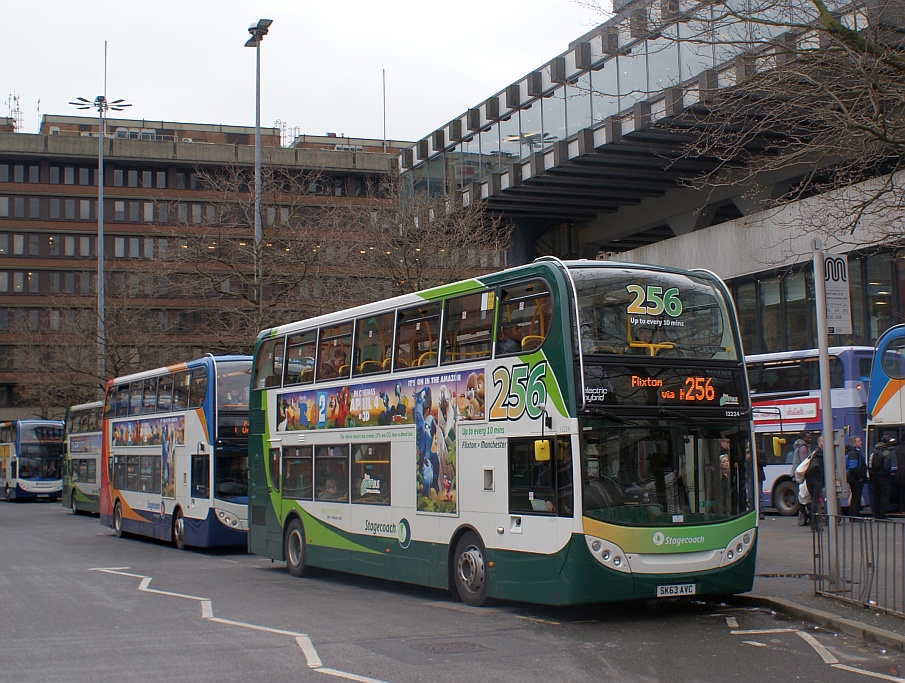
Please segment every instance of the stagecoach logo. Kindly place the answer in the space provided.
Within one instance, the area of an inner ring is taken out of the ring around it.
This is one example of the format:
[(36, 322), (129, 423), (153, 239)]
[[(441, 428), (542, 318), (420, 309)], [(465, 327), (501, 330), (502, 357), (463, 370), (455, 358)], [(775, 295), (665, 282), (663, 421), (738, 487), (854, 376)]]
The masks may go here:
[(689, 536), (679, 537), (673, 536), (667, 537), (660, 531), (654, 533), (652, 540), (653, 544), (659, 547), (665, 543), (668, 546), (673, 546), (680, 547), (687, 544), (695, 545), (704, 543), (705, 539), (704, 535), (696, 536)]
[(411, 531), (409, 522), (403, 518), (400, 521), (397, 527), (397, 536), (399, 544), (403, 549), (407, 549), (409, 547), (411, 540)]

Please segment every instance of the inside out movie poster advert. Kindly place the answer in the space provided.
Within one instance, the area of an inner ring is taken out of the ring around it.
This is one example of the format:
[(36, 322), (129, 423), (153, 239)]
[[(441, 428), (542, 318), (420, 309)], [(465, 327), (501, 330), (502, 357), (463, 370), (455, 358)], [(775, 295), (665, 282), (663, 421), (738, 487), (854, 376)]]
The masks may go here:
[(354, 427), (411, 426), (415, 427), (417, 507), (421, 512), (456, 513), (456, 425), (458, 421), (483, 421), (485, 417), (485, 373), (483, 367), (467, 371), (440, 373), (403, 379), (364, 382), (323, 389), (303, 389), (282, 393), (277, 396), (278, 431), (284, 432)]

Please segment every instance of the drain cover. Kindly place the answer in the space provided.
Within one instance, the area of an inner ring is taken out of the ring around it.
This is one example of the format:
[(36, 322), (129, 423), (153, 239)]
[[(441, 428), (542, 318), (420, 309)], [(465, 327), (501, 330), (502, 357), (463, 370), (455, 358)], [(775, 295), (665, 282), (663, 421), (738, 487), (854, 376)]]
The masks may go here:
[(489, 649), (478, 644), (469, 642), (447, 642), (445, 643), (430, 643), (413, 645), (412, 647), (423, 652), (430, 654), (453, 654), (483, 651)]

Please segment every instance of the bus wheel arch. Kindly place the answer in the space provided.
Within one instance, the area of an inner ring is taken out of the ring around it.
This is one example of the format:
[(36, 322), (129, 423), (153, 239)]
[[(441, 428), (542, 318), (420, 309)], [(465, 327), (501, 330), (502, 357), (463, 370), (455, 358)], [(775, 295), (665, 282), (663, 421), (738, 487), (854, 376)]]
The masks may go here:
[(792, 516), (797, 514), (799, 510), (798, 498), (798, 492), (799, 486), (793, 481), (789, 479), (783, 479), (774, 486), (773, 493), (773, 506), (784, 516)]
[(486, 602), (489, 591), (489, 577), (486, 547), (478, 533), (469, 527), (461, 530), (451, 542), (450, 547), (454, 549), (450, 556), (449, 568), (451, 588), (454, 596), (469, 606), (481, 606)]
[(291, 576), (298, 578), (303, 576), (306, 571), (306, 546), (304, 526), (299, 516), (294, 515), (289, 518), (285, 528), (283, 543), (284, 557), (287, 569)]
[(185, 519), (181, 509), (178, 505), (173, 511), (172, 520), (172, 536), (175, 547), (180, 550), (184, 550), (186, 546), (185, 537)]
[(120, 538), (124, 535), (123, 528), (123, 521), (122, 506), (120, 500), (118, 499), (114, 503), (113, 518), (113, 526), (116, 537)]

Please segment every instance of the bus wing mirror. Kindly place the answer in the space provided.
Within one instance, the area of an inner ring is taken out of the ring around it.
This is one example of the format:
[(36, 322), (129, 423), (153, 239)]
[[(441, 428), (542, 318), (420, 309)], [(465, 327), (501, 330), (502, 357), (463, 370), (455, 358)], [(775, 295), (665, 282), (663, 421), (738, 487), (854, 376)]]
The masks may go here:
[(785, 438), (779, 437), (773, 437), (773, 455), (777, 458), (781, 457), (782, 451), (782, 446), (784, 446), (786, 442)]
[(534, 443), (534, 454), (536, 462), (548, 462), (550, 459), (550, 442), (546, 440), (536, 440)]

